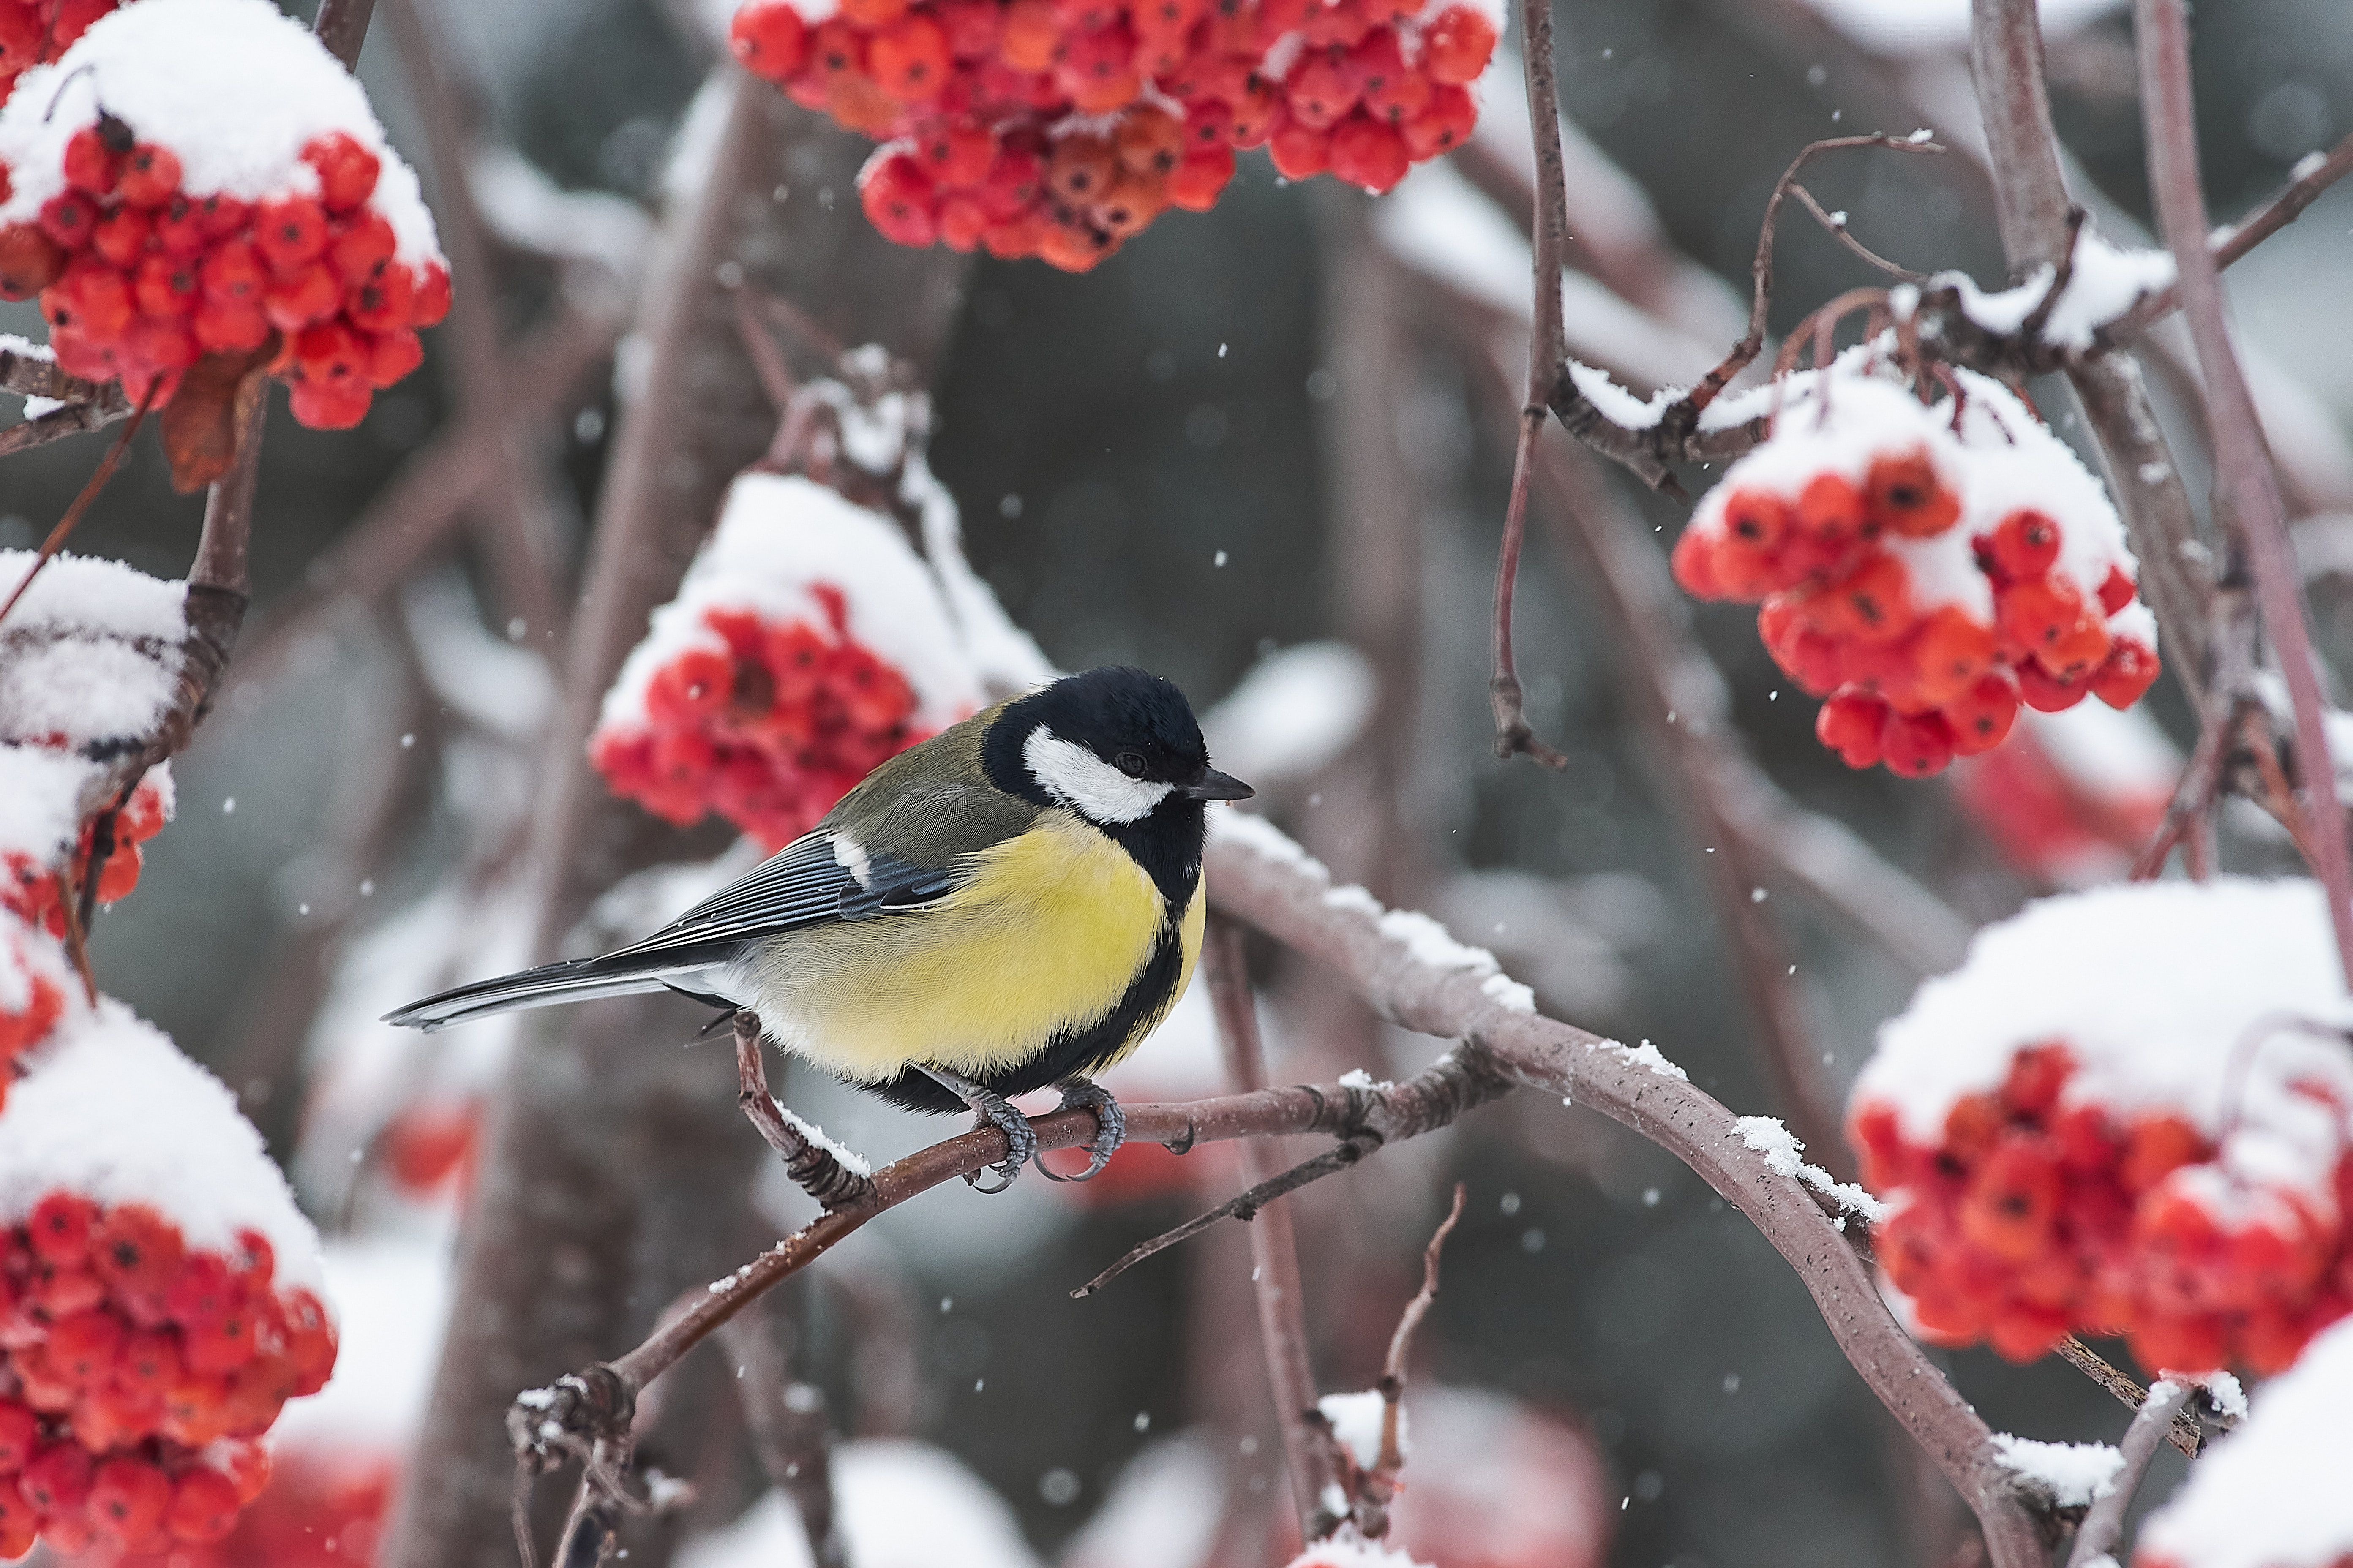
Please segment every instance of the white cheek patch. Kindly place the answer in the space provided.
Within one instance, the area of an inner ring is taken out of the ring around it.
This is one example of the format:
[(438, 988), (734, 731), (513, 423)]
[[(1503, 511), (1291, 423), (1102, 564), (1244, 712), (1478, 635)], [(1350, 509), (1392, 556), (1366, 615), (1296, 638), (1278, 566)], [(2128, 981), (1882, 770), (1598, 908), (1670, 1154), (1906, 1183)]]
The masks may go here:
[(1055, 736), (1041, 724), (1029, 734), (1024, 744), (1024, 761), (1040, 785), (1063, 805), (1097, 823), (1120, 824), (1136, 822), (1148, 815), (1175, 790), (1173, 784), (1131, 779), (1085, 748)]

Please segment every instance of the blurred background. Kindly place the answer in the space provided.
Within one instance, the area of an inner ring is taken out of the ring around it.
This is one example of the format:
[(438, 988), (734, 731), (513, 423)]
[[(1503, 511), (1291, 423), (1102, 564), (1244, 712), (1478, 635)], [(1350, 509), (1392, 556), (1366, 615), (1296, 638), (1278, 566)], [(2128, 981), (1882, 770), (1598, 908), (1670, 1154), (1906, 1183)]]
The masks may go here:
[[(959, 503), (973, 563), (1056, 664), (1143, 663), (1211, 707), (1257, 674), (1261, 709), (1224, 709), (1220, 763), (1270, 787), (1266, 808), (1338, 870), (1487, 944), (1563, 1018), (1662, 1049), (1732, 1108), (1825, 1126), (1881, 1021), (1979, 924), (2039, 892), (2116, 876), (2163, 804), (2189, 724), (2170, 681), (2131, 717), (2078, 709), (1975, 769), (1919, 784), (1841, 767), (1732, 605), (1645, 616), (1540, 488), (1520, 593), (1519, 655), (1535, 730), (1568, 754), (1560, 773), (1493, 758), (1486, 696), (1489, 597), (1516, 407), (1526, 267), (1508, 195), (1526, 143), (1514, 64), (1491, 81), (1482, 145), (1380, 201), (1281, 179), (1254, 153), (1213, 214), (1167, 216), (1092, 273), (934, 258), (920, 303), (795, 295), (833, 330), (885, 336), (934, 386), (932, 466)], [(335, 1245), (348, 1338), (335, 1388), (289, 1414), (284, 1450), (327, 1456), (280, 1552), (364, 1556), (421, 1428), (455, 1237), (510, 1033), (396, 1039), (370, 1021), (387, 1005), (524, 953), (540, 766), (611, 454), (644, 373), (648, 254), (681, 124), (715, 58), (712, 17), (690, 0), (382, 0), (361, 71), (396, 141), (426, 176), (459, 276), (460, 316), (427, 339), (430, 363), (346, 434), (269, 421), (254, 542), (257, 601), (226, 696), (179, 768), (178, 823), (153, 844), (142, 896), (100, 920), (91, 948), (101, 980), (237, 1088)], [(1672, 1161), (1591, 1112), (1512, 1101), (1315, 1187), (1298, 1206), (1318, 1377), (1327, 1391), (1368, 1387), (1451, 1181), (1470, 1193), (1412, 1375), (1407, 1539), (1437, 1564), (1920, 1563), (1949, 1549), (1957, 1516), (1837, 1351), (1796, 1279), (1745, 1221)], [(1270, 1562), (1286, 1508), (1238, 1226), (1188, 1243), (1082, 1302), (1066, 1292), (1128, 1246), (1240, 1184), (1226, 1153), (1139, 1151), (1094, 1188), (937, 1193), (896, 1212), (782, 1292), (770, 1338), (852, 1442), (837, 1465), (854, 1552), (893, 1562), (881, 1521), (929, 1498), (977, 1561), (1192, 1567)], [(1929, 126), (1956, 150), (1939, 160), (1843, 153), (1807, 180), (1882, 255), (2000, 280), (1957, 0), (1569, 0), (1556, 11), (1579, 276), (1570, 288), (1571, 349), (1641, 389), (1695, 376), (1738, 334), (1763, 203), (1788, 159), (1817, 136)], [(2353, 636), (2330, 582), (2353, 519), (2353, 192), (2336, 191), (2229, 276), (2333, 649)], [(2195, 17), (2200, 138), (2217, 220), (2240, 213), (2353, 127), (2353, 11), (2334, 0), (2205, 0)], [(1723, 681), (1695, 714), (1736, 749), (1769, 823), (1841, 824), (1908, 882), (1902, 909), (1829, 900), (1747, 845), (1803, 1060), (1760, 1028), (1704, 813), (1694, 813), (1629, 607)], [(2081, 198), (2119, 242), (2148, 221), (2126, 7), (2052, 5), (2052, 82)], [(664, 1204), (709, 1212), (718, 1273), (807, 1215), (797, 1194), (745, 1186), (762, 1159), (719, 1051), (682, 1054), (692, 1012), (664, 1013), (633, 1047), (717, 1105), (712, 1156), (671, 1159)], [(746, 1446), (725, 1414), (663, 1452), (700, 1500), (630, 1538), (632, 1555), (716, 1567), (792, 1558)], [(1260, 954), (1277, 1079), (1409, 1073), (1442, 1044), (1394, 1035), (1272, 952)], [(764, 275), (799, 277), (797, 248), (855, 228), (856, 146), (779, 105)], [(2113, 1441), (2124, 1412), (2073, 1370), (1954, 1356), (1957, 1382), (1997, 1429)], [(179, 575), (200, 516), (143, 440), (74, 546)], [(45, 534), (109, 438), (93, 435), (11, 459), (0, 546)], [(1771, 319), (1777, 331), (1870, 272), (1799, 216), (1784, 219)], [(785, 1099), (879, 1162), (944, 1131), (793, 1072)], [(1206, 1008), (1190, 1005), (1113, 1087), (1153, 1099), (1219, 1090)], [(1683, 508), (1582, 469), (1585, 496), (1656, 585)], [(2150, 375), (2202, 505), (2204, 443), (2158, 336)], [(665, 1260), (588, 1337), (617, 1355), (671, 1295)], [(773, 418), (740, 374), (685, 416), (746, 428), (754, 452)], [(603, 872), (711, 857), (725, 835), (649, 832)], [(2237, 823), (2232, 862), (2274, 865), (2283, 847)], [(1250, 719), (1321, 713), (1322, 735)], [(709, 509), (662, 524), (691, 548)], [(30, 306), (13, 305), (0, 329), (39, 335)], [(2037, 400), (2072, 438), (2065, 392)]]

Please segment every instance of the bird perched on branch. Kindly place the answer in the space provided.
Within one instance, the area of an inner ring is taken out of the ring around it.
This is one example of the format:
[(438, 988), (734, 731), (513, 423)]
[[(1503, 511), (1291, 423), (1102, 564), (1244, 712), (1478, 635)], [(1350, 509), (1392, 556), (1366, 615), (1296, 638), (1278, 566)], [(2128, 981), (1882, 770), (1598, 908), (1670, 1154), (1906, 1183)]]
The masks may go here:
[(1129, 1055), (1167, 1014), (1191, 977), (1204, 933), (1201, 881), (1207, 801), (1248, 799), (1250, 787), (1212, 767), (1192, 709), (1174, 684), (1137, 668), (1103, 668), (1074, 675), (985, 710), (883, 763), (807, 834), (646, 940), (599, 957), (557, 963), (450, 990), (387, 1015), (389, 1023), (428, 1029), (519, 1009), (665, 988), (756, 1016), (767, 1038), (847, 1080), (918, 1111), (971, 1110), (1008, 1139), (1001, 1191), (1036, 1152), (1035, 1135), (1009, 1097), (1052, 1085), (1098, 1118), (1086, 1180), (1123, 1142), (1124, 1116), (1092, 1078)]

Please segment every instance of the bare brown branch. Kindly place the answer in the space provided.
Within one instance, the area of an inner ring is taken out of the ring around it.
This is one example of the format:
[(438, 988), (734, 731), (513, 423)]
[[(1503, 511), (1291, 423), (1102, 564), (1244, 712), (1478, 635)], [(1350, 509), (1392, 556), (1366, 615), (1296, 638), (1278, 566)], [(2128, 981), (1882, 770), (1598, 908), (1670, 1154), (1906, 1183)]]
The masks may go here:
[(2109, 1556), (2121, 1541), (2126, 1513), (2158, 1446), (2163, 1443), (2195, 1392), (2195, 1384), (2165, 1379), (2148, 1389), (2120, 1445), (2124, 1465), (2105, 1494), (2094, 1500), (2083, 1520), (2066, 1560), (2066, 1568), (2089, 1568), (2094, 1561)]
[(2232, 342), (2218, 273), (2208, 246), (2208, 224), (2200, 173), (2189, 58), (2187, 11), (2181, 0), (2135, 0), (2151, 184), (2163, 231), (2175, 255), (2185, 313), (2208, 392), (2222, 514), (2250, 563), (2264, 626), (2276, 647), (2295, 722), (2296, 766), (2312, 807), (2307, 812), (2315, 872), (2328, 891), (2329, 910), (2344, 972), (2353, 983), (2353, 864), (2348, 858), (2344, 813), (2336, 807), (2335, 773), (2325, 721), (2325, 705), (2277, 481), (2250, 390)]

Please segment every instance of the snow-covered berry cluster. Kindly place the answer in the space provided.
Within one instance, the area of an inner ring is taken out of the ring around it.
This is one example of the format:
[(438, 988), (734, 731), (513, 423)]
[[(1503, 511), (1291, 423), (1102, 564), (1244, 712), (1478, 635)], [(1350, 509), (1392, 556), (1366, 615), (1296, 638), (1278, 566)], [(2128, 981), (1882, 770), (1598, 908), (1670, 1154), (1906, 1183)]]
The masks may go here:
[[(88, 879), (93, 861), (98, 822), (94, 819), (82, 825), (70, 861), (60, 867), (25, 849), (0, 849), (0, 907), (26, 923), (62, 937), (67, 926), (66, 900)], [(142, 844), (159, 833), (174, 811), (174, 794), (169, 764), (156, 765), (135, 787), (126, 805), (114, 816), (111, 850), (98, 865), (96, 896), (100, 904), (116, 903), (136, 888), (143, 862)]]
[(1782, 399), (1769, 438), (1734, 465), (1700, 504), (1672, 555), (1676, 580), (1697, 597), (1760, 603), (1758, 632), (1777, 664), (1806, 692), (1829, 699), (1817, 714), (1817, 736), (1853, 768), (1882, 763), (1903, 777), (1925, 776), (2002, 742), (2022, 703), (2043, 712), (2065, 710), (2093, 693), (2117, 709), (2136, 702), (2158, 675), (2154, 619), (2135, 597), (2135, 566), (2117, 517), (2096, 480), (2016, 396), (1993, 380), (1961, 371), (1954, 397), (1927, 405), (1854, 353), (1826, 372), (1801, 375), (1751, 397)]
[(1042, 258), (1073, 272), (1093, 267), (1168, 207), (1207, 211), (1233, 175), (1236, 150), (1265, 146), (1286, 177), (1327, 174), (1377, 193), (1396, 185), (1410, 165), (1464, 142), (1477, 119), (1471, 86), (1485, 68), (1497, 39), (1498, 16), (1481, 0), (746, 0), (731, 33), (737, 58), (805, 105), (885, 142), (860, 179), (864, 207), (878, 228), (894, 242)]
[(321, 1296), (317, 1240), (227, 1091), (116, 1003), (79, 1013), (48, 1043), (0, 1115), (0, 1558), (24, 1555), (37, 1537), (68, 1554), (100, 1543), (116, 1550), (152, 1551), (223, 1537), (268, 1475), (259, 1439), (287, 1400), (322, 1387), (336, 1359), (335, 1331)]
[(168, 405), (187, 372), (206, 355), (259, 356), (290, 384), (294, 416), (315, 428), (355, 426), (374, 397), (422, 363), (417, 329), (438, 322), (448, 309), (448, 277), (413, 173), (391, 152), (358, 84), (308, 31), (263, 0), (148, 0), (100, 18), (52, 65), (29, 70), (0, 114), (0, 296), (39, 299), (59, 364), (72, 374), (120, 383), (132, 399)]
[(2333, 1568), (2353, 1563), (2353, 1490), (2341, 1483), (2353, 1470), (2353, 1427), (2344, 1417), (2353, 1399), (2353, 1322), (2319, 1334), (2288, 1371), (2256, 1390), (2239, 1426), (2217, 1440), (2192, 1468), (2179, 1491), (2146, 1519), (2136, 1542), (2134, 1568)]
[(752, 471), (734, 481), (714, 533), (609, 690), (590, 752), (611, 788), (668, 820), (687, 825), (713, 811), (775, 848), (805, 831), (879, 763), (979, 708), (981, 694), (938, 584), (896, 523), (806, 478)]
[(2206, 883), (2136, 884), (2048, 900), (1979, 934), (1957, 972), (1925, 984), (1905, 1014), (1886, 1026), (1853, 1093), (1850, 1129), (1868, 1184), (1894, 1208), (1873, 1237), (1881, 1262), (1926, 1335), (1946, 1342), (1986, 1342), (2013, 1360), (2039, 1356), (2067, 1332), (2124, 1335), (2147, 1368), (2198, 1372), (2234, 1363), (2267, 1373), (2286, 1365), (2318, 1329), (2353, 1310), (2353, 1059), (2344, 1029), (2353, 1022), (2319, 891), (2312, 882), (2221, 879)]
[(13, 91), (18, 79), (32, 66), (51, 61), (80, 37), (92, 22), (116, 8), (121, 0), (0, 0), (0, 100)]

